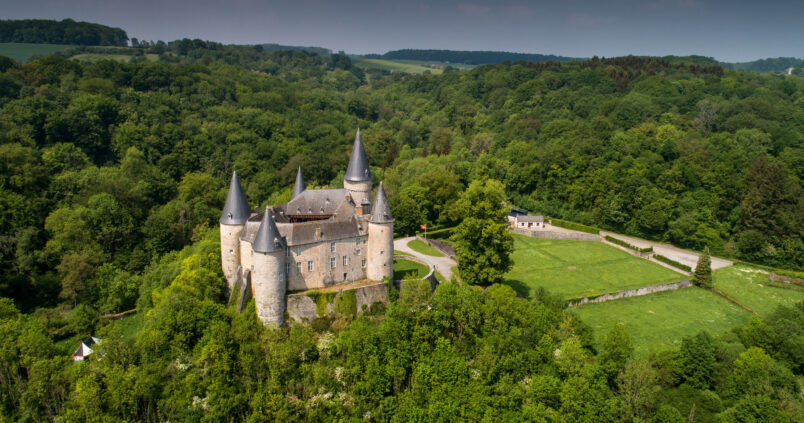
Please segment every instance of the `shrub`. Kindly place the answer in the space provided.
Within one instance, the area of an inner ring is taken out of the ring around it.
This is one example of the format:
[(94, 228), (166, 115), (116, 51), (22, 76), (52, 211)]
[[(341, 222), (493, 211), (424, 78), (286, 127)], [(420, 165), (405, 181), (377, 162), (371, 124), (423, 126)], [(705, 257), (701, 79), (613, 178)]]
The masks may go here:
[(655, 259), (670, 265), (683, 270), (687, 272), (691, 272), (692, 270), (690, 266), (688, 266), (659, 254), (654, 254), (653, 257)]
[(563, 228), (573, 230), (594, 234), (599, 234), (599, 229), (589, 226), (577, 223), (554, 218), (550, 222), (552, 225)]
[(652, 252), (653, 250), (653, 246), (642, 248), (638, 247), (619, 239), (613, 237), (606, 234), (605, 239), (615, 244), (637, 251), (641, 253)]

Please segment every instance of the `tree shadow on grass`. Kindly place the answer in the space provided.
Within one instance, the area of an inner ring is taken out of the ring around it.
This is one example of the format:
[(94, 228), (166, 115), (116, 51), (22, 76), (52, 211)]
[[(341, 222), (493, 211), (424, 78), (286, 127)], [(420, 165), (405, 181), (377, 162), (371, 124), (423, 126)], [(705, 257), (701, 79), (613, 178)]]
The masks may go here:
[(506, 279), (503, 284), (507, 285), (513, 289), (517, 294), (518, 297), (526, 298), (530, 298), (530, 292), (531, 288), (523, 282), (518, 280), (512, 279)]

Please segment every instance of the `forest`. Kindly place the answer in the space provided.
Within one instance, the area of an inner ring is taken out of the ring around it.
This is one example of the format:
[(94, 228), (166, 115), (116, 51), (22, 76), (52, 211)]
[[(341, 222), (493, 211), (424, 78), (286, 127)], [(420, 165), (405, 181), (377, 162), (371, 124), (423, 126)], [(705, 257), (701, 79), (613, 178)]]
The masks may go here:
[[(804, 408), (801, 396), (804, 304), (777, 310), (772, 316), (718, 336), (701, 333), (650, 359), (633, 356), (628, 333), (617, 327), (596, 345), (587, 326), (548, 292), (526, 300), (504, 285), (493, 285), (482, 291), (457, 283), (443, 283), (434, 293), (412, 284), (397, 293), (395, 300), (361, 315), (278, 329), (262, 328), (250, 307), (243, 315), (226, 306), (216, 226), (232, 169), (237, 170), (253, 208), (287, 200), (298, 165), (311, 186), (340, 186), (356, 127), (360, 126), (375, 182), (385, 181), (399, 234), (412, 233), (421, 223), (449, 227), (460, 222), (477, 185), (498, 186), (505, 203), (550, 216), (765, 265), (798, 270), (803, 268), (804, 81), (797, 77), (772, 76), (654, 58), (626, 57), (567, 63), (504, 63), (435, 75), (386, 74), (355, 69), (347, 56), (278, 52), (191, 40), (142, 46), (143, 52), (160, 54), (158, 62), (120, 63), (109, 60), (88, 64), (50, 55), (25, 65), (0, 57), (0, 296), (0, 416), (23, 421), (373, 420), (380, 421), (688, 421), (800, 421)], [(105, 339), (93, 361), (73, 365), (63, 341), (87, 332)], [(134, 330), (109, 315), (134, 309), (139, 323)]]
[(61, 21), (49, 20), (25, 19), (27, 20), (0, 20), (0, 42), (9, 43), (40, 43), (74, 45), (101, 46), (126, 46), (128, 42), (128, 37), (125, 31), (119, 28), (114, 28), (94, 23), (84, 22), (77, 22), (71, 19), (65, 19)]
[(387, 52), (383, 54), (369, 54), (364, 56), (368, 58), (373, 58), (393, 60), (406, 60), (429, 61), (459, 63), (477, 65), (499, 63), (507, 61), (514, 62), (521, 61), (532, 62), (565, 61), (575, 60), (575, 58), (552, 55), (491, 51), (472, 51), (438, 50), (402, 49)]

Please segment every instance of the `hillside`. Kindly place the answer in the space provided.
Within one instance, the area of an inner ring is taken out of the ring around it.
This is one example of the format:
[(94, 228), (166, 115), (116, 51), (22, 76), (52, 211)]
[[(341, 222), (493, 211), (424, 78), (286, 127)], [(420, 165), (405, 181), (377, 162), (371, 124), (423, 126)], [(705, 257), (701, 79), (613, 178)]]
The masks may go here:
[(29, 61), (32, 57), (45, 56), (61, 51), (67, 50), (76, 47), (72, 45), (54, 44), (24, 43), (0, 43), (0, 56), (6, 56), (16, 61), (23, 62)]
[(381, 55), (373, 54), (365, 55), (366, 58), (376, 59), (397, 60), (407, 60), (466, 64), (473, 65), (478, 65), (495, 63), (499, 63), (507, 61), (513, 62), (520, 61), (532, 62), (563, 61), (578, 60), (578, 58), (567, 57), (552, 55), (534, 54), (491, 51), (470, 51), (436, 50), (403, 49), (388, 52)]
[(27, 20), (0, 20), (0, 43), (25, 43), (79, 45), (98, 46), (124, 46), (128, 44), (128, 37), (125, 31), (119, 28), (114, 28), (94, 23), (84, 22), (77, 22), (71, 19), (65, 19), (61, 21), (49, 20), (25, 19)]
[(332, 51), (329, 49), (321, 47), (299, 46), (295, 46), (283, 45), (272, 43), (266, 43), (264, 44), (259, 44), (263, 51), (267, 52), (284, 51), (303, 51), (309, 53), (315, 54), (326, 55), (332, 54)]

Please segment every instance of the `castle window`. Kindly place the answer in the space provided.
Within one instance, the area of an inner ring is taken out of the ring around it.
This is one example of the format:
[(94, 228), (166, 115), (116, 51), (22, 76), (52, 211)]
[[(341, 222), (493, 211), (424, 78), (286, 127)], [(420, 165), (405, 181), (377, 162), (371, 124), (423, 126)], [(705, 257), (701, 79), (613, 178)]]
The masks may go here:
[(335, 268), (336, 266), (336, 259), (335, 257), (331, 257), (330, 260), (330, 264), (331, 268)]
[(345, 256), (342, 256), (342, 264), (343, 266), (347, 266), (348, 262), (347, 256), (343, 255)]
[(366, 259), (362, 259), (361, 263), (361, 267), (364, 268), (366, 267)]
[(382, 251), (381, 249), (380, 254), (383, 255), (384, 253), (383, 249)]
[(229, 252), (231, 254), (235, 253), (234, 252), (233, 249), (230, 249)]
[(290, 255), (290, 247), (286, 247), (286, 257), (289, 257)]
[(358, 255), (362, 254), (361, 253), (361, 250), (359, 249), (357, 249), (355, 254)]
[(298, 247), (296, 249), (296, 255), (301, 255), (301, 249), (302, 248)]
[(290, 263), (286, 263), (286, 273), (289, 274), (290, 272)]
[(302, 263), (300, 262), (296, 262), (296, 271), (297, 273), (301, 273), (302, 271)]
[(336, 243), (335, 242), (331, 242), (330, 245), (330, 250), (331, 252), (335, 252), (335, 247)]
[(307, 264), (307, 268), (308, 272), (314, 271), (313, 270), (313, 261), (308, 261)]

